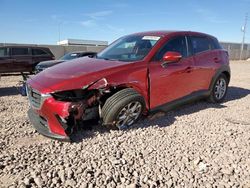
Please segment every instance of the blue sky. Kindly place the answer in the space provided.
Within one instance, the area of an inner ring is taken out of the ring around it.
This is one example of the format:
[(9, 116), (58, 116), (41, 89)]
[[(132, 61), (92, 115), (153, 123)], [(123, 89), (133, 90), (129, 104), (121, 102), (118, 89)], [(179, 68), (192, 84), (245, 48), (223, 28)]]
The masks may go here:
[[(60, 31), (60, 39), (72, 38), (76, 39), (105, 40), (111, 42), (121, 36), (135, 32), (151, 30), (190, 30), (204, 32), (214, 35), (221, 41), (241, 42), (242, 38), (241, 26), (243, 25), (246, 12), (249, 12), (250, 18), (250, 0), (210, 0), (208, 1), (194, 0), (183, 1), (179, 0), (172, 1), (166, 0), (136, 0), (44, 0), (40, 1), (34, 0), (0, 0), (0, 15), (1, 19), (0, 34), (0, 42), (28, 43), (49, 44), (55, 44), (59, 39), (59, 29)], [(246, 42), (250, 43), (250, 21), (248, 21), (248, 25), (246, 37)]]

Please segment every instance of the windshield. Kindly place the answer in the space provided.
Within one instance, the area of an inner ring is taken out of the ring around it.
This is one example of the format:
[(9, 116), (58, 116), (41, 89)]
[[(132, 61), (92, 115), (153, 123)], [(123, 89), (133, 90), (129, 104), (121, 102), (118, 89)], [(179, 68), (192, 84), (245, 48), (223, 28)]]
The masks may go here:
[(141, 60), (145, 57), (160, 38), (159, 36), (140, 36), (132, 35), (134, 36), (129, 36), (123, 37), (119, 39), (112, 44), (97, 55), (97, 58), (102, 59), (112, 60), (127, 61), (134, 61)]
[(61, 60), (69, 60), (74, 59), (79, 57), (79, 53), (70, 53), (66, 54), (59, 59)]

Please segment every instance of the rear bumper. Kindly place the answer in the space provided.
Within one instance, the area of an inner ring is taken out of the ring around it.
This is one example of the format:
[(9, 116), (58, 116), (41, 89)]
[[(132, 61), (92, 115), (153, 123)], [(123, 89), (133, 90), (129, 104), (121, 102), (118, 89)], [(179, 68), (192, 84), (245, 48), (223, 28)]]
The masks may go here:
[(48, 125), (46, 121), (45, 121), (37, 114), (31, 109), (29, 109), (28, 114), (30, 121), (33, 125), (36, 130), (41, 134), (47, 137), (58, 140), (63, 141), (71, 141), (71, 140), (68, 136), (64, 136), (57, 134), (51, 132)]

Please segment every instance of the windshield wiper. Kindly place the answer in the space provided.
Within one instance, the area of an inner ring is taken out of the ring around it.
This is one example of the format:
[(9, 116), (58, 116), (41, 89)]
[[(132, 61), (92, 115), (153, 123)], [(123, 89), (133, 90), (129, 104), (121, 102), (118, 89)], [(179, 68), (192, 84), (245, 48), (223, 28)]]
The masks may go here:
[(97, 59), (102, 59), (112, 61), (117, 61), (117, 59), (113, 59), (109, 58), (99, 57), (97, 55)]
[(123, 61), (120, 59), (114, 59), (106, 57), (96, 56), (97, 59), (103, 59), (109, 61)]
[(104, 60), (115, 61), (117, 61), (117, 59), (105, 58), (104, 59)]

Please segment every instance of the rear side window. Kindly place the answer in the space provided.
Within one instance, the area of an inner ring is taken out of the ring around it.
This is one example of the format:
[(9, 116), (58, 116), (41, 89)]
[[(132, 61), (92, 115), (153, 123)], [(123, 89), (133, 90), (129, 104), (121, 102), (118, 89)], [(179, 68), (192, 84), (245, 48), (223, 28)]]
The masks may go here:
[(12, 48), (12, 55), (28, 55), (29, 53), (29, 52), (28, 48)]
[(191, 41), (194, 53), (199, 53), (205, 51), (207, 51), (213, 49), (213, 47), (210, 41), (207, 37), (200, 37), (192, 36), (191, 39)]
[(32, 49), (32, 55), (47, 55), (49, 54), (45, 51), (41, 49)]
[(0, 48), (0, 57), (4, 57), (8, 56), (7, 48)]
[(213, 49), (222, 49), (222, 48), (217, 39), (215, 38), (210, 38), (210, 40), (213, 46)]
[(177, 37), (173, 39), (172, 39), (165, 44), (156, 55), (155, 58), (156, 61), (160, 61), (163, 57), (166, 52), (170, 51), (179, 52), (182, 56), (183, 57), (187, 57), (188, 51), (187, 53), (187, 48), (186, 41), (184, 35), (183, 37), (181, 36), (182, 37)]

